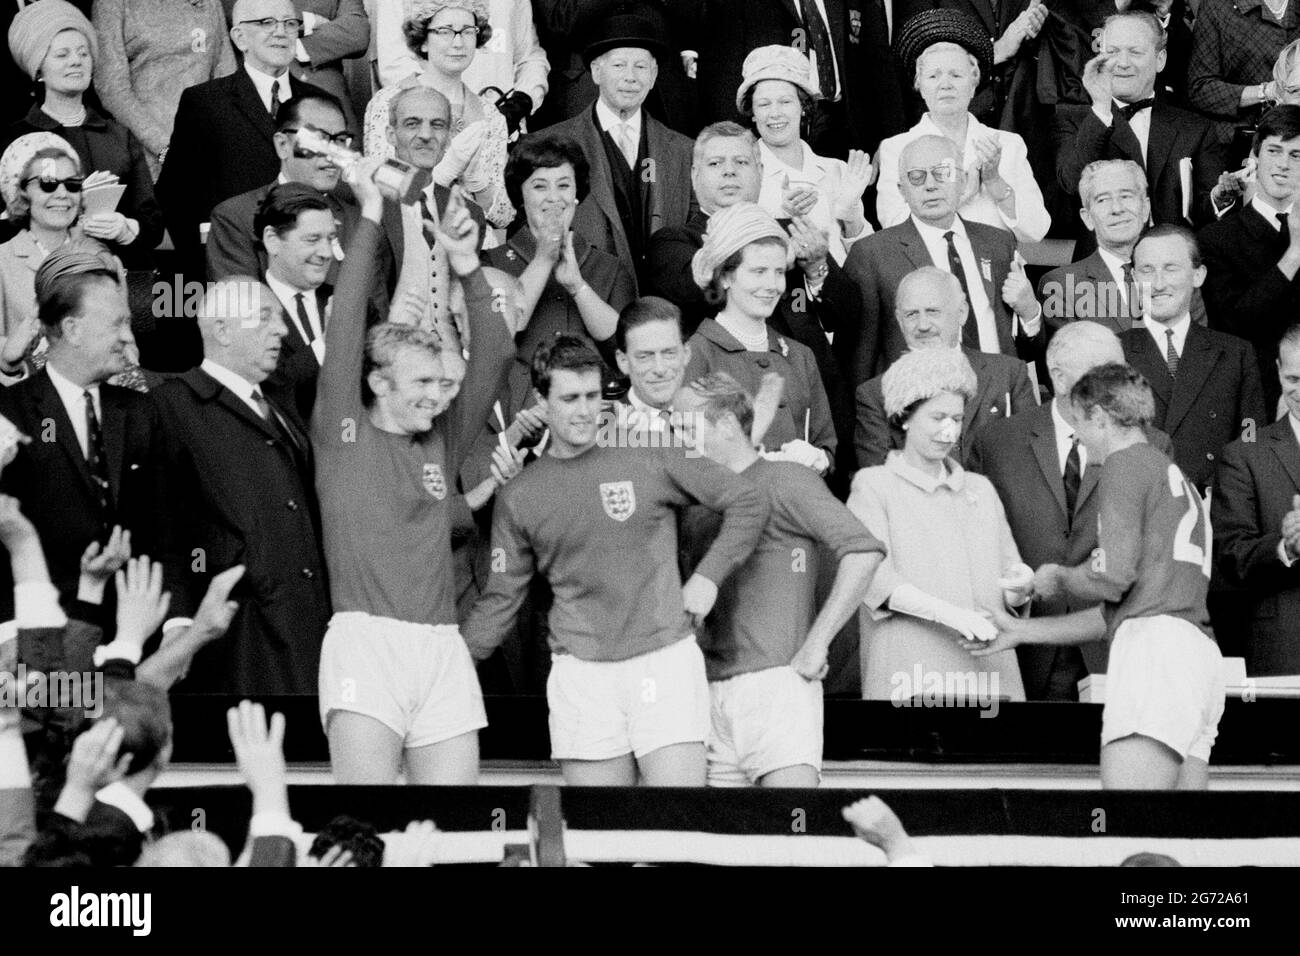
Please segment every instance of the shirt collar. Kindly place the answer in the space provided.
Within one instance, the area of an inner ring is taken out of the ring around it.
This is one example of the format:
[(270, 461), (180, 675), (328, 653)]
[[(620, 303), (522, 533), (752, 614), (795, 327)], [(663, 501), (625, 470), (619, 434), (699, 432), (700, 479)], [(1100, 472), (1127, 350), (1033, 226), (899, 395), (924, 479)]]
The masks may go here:
[(1075, 435), (1074, 426), (1066, 420), (1060, 410), (1059, 404), (1059, 398), (1053, 398), (1051, 405), (1051, 412), (1054, 428), (1058, 443), (1071, 443)]
[(46, 370), (52, 383), (66, 406), (71, 407), (79, 407), (83, 400), (82, 396), (86, 390), (91, 392), (97, 405), (99, 401), (99, 383), (92, 383), (84, 388), (57, 371), (53, 363), (47, 361)]
[(1098, 246), (1098, 251), (1105, 264), (1113, 276), (1123, 276), (1123, 267), (1129, 264), (1131, 260), (1122, 258), (1111, 252), (1103, 247)]
[(309, 303), (309, 308), (315, 308), (315, 290), (299, 290), (282, 281), (268, 270), (265, 274), (264, 281), (269, 286), (286, 309), (296, 314), (294, 303), (294, 296), (300, 293), (304, 295), (304, 301)]
[(1275, 209), (1262, 199), (1257, 192), (1250, 202), (1253, 209), (1263, 217), (1270, 227), (1277, 231), (1281, 231), (1281, 225), (1278, 220), (1279, 210)]
[(943, 478), (937, 478), (906, 463), (902, 450), (890, 451), (885, 464), (887, 468), (925, 492), (932, 494), (941, 487), (946, 487), (955, 492), (959, 492), (964, 488), (965, 474), (960, 465), (950, 458), (945, 463), (945, 474)]
[(1143, 318), (1143, 323), (1158, 345), (1163, 356), (1167, 341), (1166, 330), (1173, 330), (1175, 346), (1180, 355), (1182, 354), (1191, 322), (1190, 313), (1185, 313), (1174, 322), (1166, 324), (1155, 321), (1148, 316)]
[(204, 371), (239, 398), (247, 402), (251, 401), (254, 389), (258, 387), (237, 373), (209, 358), (205, 357), (202, 361), (200, 367)]
[(824, 158), (815, 154), (807, 142), (801, 141), (801, 168), (797, 170), (789, 166), (776, 155), (763, 141), (758, 139), (763, 178), (768, 178), (778, 174), (783, 175), (791, 171), (809, 181), (819, 181), (826, 175), (827, 167)]
[(596, 115), (601, 129), (614, 135), (622, 123), (627, 123), (631, 128), (635, 139), (639, 141), (642, 119), (642, 111), (639, 107), (632, 115), (625, 120), (598, 98), (595, 105)]
[(273, 77), (255, 68), (249, 61), (245, 60), (244, 67), (246, 73), (254, 85), (260, 98), (266, 103), (270, 102), (272, 84), (278, 81), (280, 85), (279, 92), (279, 99), (282, 104), (292, 97), (289, 72), (287, 71), (278, 77)]
[(947, 229), (937, 227), (924, 222), (913, 214), (911, 218), (916, 228), (927, 241), (942, 242), (946, 243), (944, 236), (946, 232), (951, 231), (958, 237), (965, 239), (967, 235), (962, 218), (958, 215), (954, 216), (952, 225)]
[(1296, 416), (1288, 411), (1287, 418), (1298, 442), (1300, 442), (1300, 420), (1297, 419)]
[(96, 798), (99, 802), (116, 808), (128, 816), (138, 831), (144, 834), (153, 828), (154, 822), (154, 813), (139, 796), (122, 782), (118, 781), (103, 788), (97, 792)]

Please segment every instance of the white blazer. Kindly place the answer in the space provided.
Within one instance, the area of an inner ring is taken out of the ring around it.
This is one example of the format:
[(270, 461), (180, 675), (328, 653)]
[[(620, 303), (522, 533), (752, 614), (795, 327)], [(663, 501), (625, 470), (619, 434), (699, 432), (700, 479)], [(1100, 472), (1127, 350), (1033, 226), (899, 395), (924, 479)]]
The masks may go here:
[(813, 152), (806, 142), (801, 142), (803, 153), (802, 169), (795, 169), (785, 164), (760, 139), (759, 144), (762, 164), (762, 183), (757, 205), (777, 219), (787, 218), (782, 208), (784, 179), (788, 177), (790, 184), (809, 184), (817, 189), (818, 200), (808, 218), (817, 227), (827, 231), (829, 236), (828, 251), (837, 264), (842, 265), (852, 244), (872, 232), (869, 221), (860, 235), (847, 240), (843, 235), (839, 223), (832, 218), (832, 199), (840, 189), (847, 171), (847, 164), (841, 160), (819, 156)]

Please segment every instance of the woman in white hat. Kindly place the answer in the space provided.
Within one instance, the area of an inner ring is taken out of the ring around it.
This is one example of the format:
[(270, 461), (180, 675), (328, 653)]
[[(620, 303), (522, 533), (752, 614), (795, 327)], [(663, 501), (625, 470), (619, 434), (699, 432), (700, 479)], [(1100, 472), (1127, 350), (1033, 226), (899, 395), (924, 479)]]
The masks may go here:
[(1028, 160), (1025, 141), (1017, 134), (984, 126), (969, 109), (981, 79), (992, 71), (993, 47), (987, 35), (973, 19), (949, 10), (929, 10), (910, 19), (898, 38), (898, 52), (928, 110), (910, 131), (882, 140), (877, 157), (881, 173), (877, 189), (877, 217), (882, 227), (895, 226), (907, 220), (910, 211), (898, 185), (898, 160), (905, 146), (921, 136), (936, 135), (950, 139), (962, 152), (967, 185), (958, 213), (966, 220), (1009, 230), (1022, 242), (1037, 242), (1045, 236), (1051, 221)]
[[(863, 698), (910, 702), (915, 696), (933, 700), (960, 696), (965, 706), (993, 706), (997, 698), (1026, 699), (1014, 650), (975, 659), (965, 649), (967, 642), (993, 640), (997, 631), (983, 611), (1023, 607), (1032, 591), (1032, 571), (1022, 563), (997, 492), (985, 477), (965, 471), (949, 456), (960, 436), (965, 403), (976, 389), (976, 375), (960, 349), (926, 349), (906, 353), (887, 369), (882, 382), (886, 413), (906, 431), (904, 449), (891, 452), (884, 465), (858, 471), (847, 507), (889, 550), (874, 577), (861, 614)], [(961, 688), (949, 678), (961, 674)]]
[(809, 347), (778, 333), (766, 324), (786, 289), (786, 273), (793, 260), (792, 241), (772, 216), (751, 202), (741, 202), (711, 214), (703, 244), (692, 260), (693, 277), (708, 299), (721, 304), (716, 318), (704, 320), (690, 340), (690, 358), (685, 375), (687, 383), (709, 372), (724, 371), (755, 395), (759, 393), (765, 373), (776, 372), (784, 378), (784, 397), (765, 435), (755, 436), (770, 450), (765, 457), (802, 463), (826, 475), (834, 458), (836, 436), (828, 399), (815, 358)]
[[(491, 101), (474, 92), (461, 77), (492, 35), (486, 0), (415, 0), (402, 27), (408, 46), (424, 64), (424, 73), (378, 91), (367, 105), (364, 123), (365, 154), (388, 159), (394, 152), (387, 135), (391, 102), (398, 92), (413, 85), (424, 85), (440, 92), (451, 106), (451, 126), (443, 160), (434, 171), (434, 180), (444, 186), (458, 180), (483, 210), (490, 224), (502, 228), (514, 220), (515, 210), (508, 200), (504, 182), (508, 135), (506, 118)], [(487, 247), (497, 244), (488, 236)]]
[(736, 96), (737, 109), (752, 121), (759, 137), (763, 179), (758, 204), (775, 218), (806, 217), (814, 227), (827, 232), (829, 252), (837, 264), (842, 264), (852, 243), (873, 232), (864, 215), (862, 196), (875, 174), (868, 154), (860, 150), (850, 150), (848, 162), (816, 155), (802, 137), (803, 120), (810, 112), (815, 97), (809, 58), (793, 47), (773, 44), (753, 50), (747, 56), (742, 67), (743, 79)]

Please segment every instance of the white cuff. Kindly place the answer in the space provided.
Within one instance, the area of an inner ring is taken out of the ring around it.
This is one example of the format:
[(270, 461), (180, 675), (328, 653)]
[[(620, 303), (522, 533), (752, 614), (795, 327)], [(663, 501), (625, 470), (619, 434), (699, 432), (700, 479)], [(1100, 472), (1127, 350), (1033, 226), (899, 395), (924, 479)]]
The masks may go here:
[(1109, 121), (1102, 116), (1096, 104), (1092, 106), (1092, 113), (1108, 128), (1113, 124), (1113, 111)]
[(1292, 567), (1298, 559), (1290, 556), (1287, 550), (1285, 539), (1279, 541), (1278, 550), (1278, 556), (1283, 565), (1288, 568)]
[(184, 617), (169, 618), (165, 621), (162, 628), (164, 635), (175, 628), (192, 626), (194, 622), (192, 618)]
[(15, 623), (20, 628), (62, 627), (67, 624), (67, 619), (59, 603), (59, 592), (49, 581), (28, 581), (14, 585)]
[(1036, 310), (1034, 316), (1030, 319), (1026, 320), (1016, 316), (1025, 335), (1032, 338), (1037, 335), (1041, 327), (1042, 313), (1042, 308), (1040, 304)]
[(272, 836), (283, 836), (295, 840), (303, 834), (303, 827), (286, 814), (275, 812), (263, 812), (254, 814), (250, 820), (249, 831), (249, 838)]
[(94, 648), (93, 663), (96, 668), (101, 668), (107, 661), (119, 659), (128, 661), (134, 665), (138, 665), (142, 656), (142, 646), (134, 642), (115, 640), (108, 644)]
[(139, 236), (140, 229), (138, 220), (127, 217), (124, 217), (124, 236), (118, 239), (119, 245), (128, 245), (134, 242)]
[(827, 276), (823, 274), (822, 278), (814, 282), (805, 275), (804, 284), (809, 296), (814, 299), (819, 299), (821, 291), (824, 286)]
[(104, 594), (108, 579), (97, 580), (92, 577), (83, 574), (80, 578), (77, 594), (77, 600), (94, 605), (102, 605)]

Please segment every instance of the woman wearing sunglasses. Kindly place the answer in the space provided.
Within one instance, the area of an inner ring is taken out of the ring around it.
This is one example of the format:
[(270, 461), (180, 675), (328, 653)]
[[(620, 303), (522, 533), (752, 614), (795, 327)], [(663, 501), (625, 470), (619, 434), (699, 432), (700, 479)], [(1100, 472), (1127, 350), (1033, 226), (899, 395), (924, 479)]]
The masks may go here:
[(850, 150), (848, 162), (816, 155), (803, 138), (816, 94), (809, 57), (791, 46), (775, 45), (753, 49), (744, 60), (742, 81), (735, 100), (741, 114), (751, 119), (760, 141), (762, 184), (757, 204), (777, 219), (804, 217), (827, 235), (829, 255), (841, 265), (852, 243), (874, 231), (865, 218), (862, 196), (875, 174), (869, 155), (859, 150)]
[(897, 225), (908, 219), (909, 210), (892, 173), (905, 146), (922, 136), (937, 135), (953, 141), (961, 152), (967, 180), (958, 211), (963, 219), (1009, 230), (1022, 242), (1037, 242), (1045, 236), (1051, 221), (1028, 160), (1025, 142), (1019, 135), (985, 126), (969, 110), (982, 76), (990, 75), (994, 55), (992, 41), (974, 20), (949, 10), (932, 10), (910, 19), (898, 39), (898, 52), (928, 110), (911, 130), (882, 141), (878, 153), (880, 168), (889, 172), (877, 184), (877, 215), (882, 228)]
[[(19, 232), (0, 246), (0, 351), (0, 384), (12, 384), (43, 366), (47, 343), (38, 319), (35, 286), (35, 274), (50, 252), (72, 243), (101, 253), (106, 266), (124, 275), (121, 264), (103, 244), (85, 235), (80, 223), (83, 180), (79, 156), (68, 142), (53, 134), (44, 132), (22, 135), (0, 154), (0, 193)], [(113, 378), (113, 383), (144, 390), (141, 374), (134, 365), (131, 370)]]
[[(365, 116), (365, 154), (386, 159), (394, 154), (388, 135), (390, 103), (400, 90), (419, 84), (439, 91), (451, 106), (451, 124), (442, 160), (434, 170), (434, 181), (445, 186), (458, 180), (482, 209), (491, 225), (503, 228), (514, 220), (515, 212), (507, 196), (504, 181), (508, 135), (506, 119), (493, 102), (475, 93), (461, 78), (479, 50), (492, 36), (486, 0), (417, 0), (402, 27), (408, 46), (424, 64), (424, 73), (378, 91), (368, 104)], [(497, 244), (489, 238), (485, 246)]]
[(152, 269), (151, 250), (160, 243), (164, 228), (143, 146), (124, 126), (84, 103), (99, 53), (96, 32), (84, 15), (65, 0), (42, 0), (23, 9), (14, 19), (7, 38), (15, 59), (35, 82), (37, 99), (24, 119), (10, 127), (4, 141), (28, 134), (43, 132), (57, 135), (75, 150), (83, 170), (114, 174), (125, 190), (115, 208), (85, 216), (80, 225), (85, 235), (107, 243), (129, 268)]

